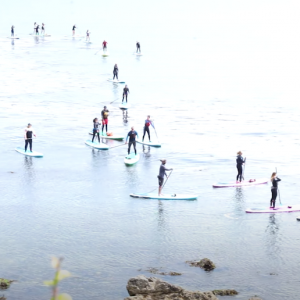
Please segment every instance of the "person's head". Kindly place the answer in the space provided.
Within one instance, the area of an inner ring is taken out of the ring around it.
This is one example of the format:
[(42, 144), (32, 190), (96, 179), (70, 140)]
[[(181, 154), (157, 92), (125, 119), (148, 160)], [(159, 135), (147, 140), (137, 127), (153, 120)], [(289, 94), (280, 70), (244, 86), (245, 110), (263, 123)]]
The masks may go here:
[(134, 131), (134, 126), (133, 127), (132, 125), (131, 130)]
[(115, 67), (117, 67), (117, 64), (115, 64)]
[(104, 109), (107, 109), (106, 105), (105, 107), (104, 105)]
[(125, 85), (125, 88), (127, 88), (127, 85)]
[(32, 125), (29, 123), (28, 122), (27, 128), (30, 128)]
[(98, 118), (94, 118), (93, 122), (96, 123), (94, 122), (98, 122)]
[(271, 181), (276, 177), (277, 173), (275, 172), (273, 172), (271, 176)]
[(147, 118), (147, 120), (150, 120), (150, 115), (148, 115)]
[(239, 151), (238, 150), (237, 155), (242, 155), (242, 153), (243, 152)]
[(159, 160), (163, 163), (161, 164), (165, 165), (166, 163), (166, 159)]
[(36, 24), (36, 22), (33, 23)]

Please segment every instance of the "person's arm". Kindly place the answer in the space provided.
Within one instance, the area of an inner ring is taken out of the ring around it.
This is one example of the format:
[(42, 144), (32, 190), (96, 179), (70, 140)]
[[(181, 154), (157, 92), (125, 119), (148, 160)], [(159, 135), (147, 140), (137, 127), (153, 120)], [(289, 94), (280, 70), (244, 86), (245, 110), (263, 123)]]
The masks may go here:
[(37, 137), (34, 131), (32, 131), (32, 134), (36, 137)]
[(275, 180), (278, 182), (282, 180), (281, 179), (277, 177), (276, 178)]
[(126, 138), (125, 144), (127, 144), (128, 138), (130, 134), (129, 132)]

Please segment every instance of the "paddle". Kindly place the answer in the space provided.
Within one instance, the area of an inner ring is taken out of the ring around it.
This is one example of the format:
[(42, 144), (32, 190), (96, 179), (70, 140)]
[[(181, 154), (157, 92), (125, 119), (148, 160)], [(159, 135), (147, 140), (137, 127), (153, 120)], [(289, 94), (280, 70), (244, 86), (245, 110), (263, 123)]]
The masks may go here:
[(123, 146), (127, 144), (123, 144), (116, 146), (108, 148), (110, 149)]
[(118, 98), (113, 101), (109, 103), (111, 104), (117, 100), (118, 100)]
[(101, 49), (99, 50), (94, 54), (96, 55), (99, 51), (100, 53)]
[(246, 156), (244, 162), (243, 175), (242, 173), (242, 178), (244, 181), (244, 176), (246, 163)]
[(156, 135), (158, 141), (159, 143), (159, 140), (156, 130), (154, 126), (154, 122), (152, 120), (153, 125)]
[(171, 175), (173, 170), (172, 169), (168, 177), (167, 178), (167, 179), (163, 185), (161, 191), (161, 193), (163, 189), (168, 180)]
[[(280, 195), (280, 192), (278, 187), (277, 186), (279, 198), (280, 205), (282, 206)], [(277, 166), (276, 168), (276, 178), (277, 176)]]

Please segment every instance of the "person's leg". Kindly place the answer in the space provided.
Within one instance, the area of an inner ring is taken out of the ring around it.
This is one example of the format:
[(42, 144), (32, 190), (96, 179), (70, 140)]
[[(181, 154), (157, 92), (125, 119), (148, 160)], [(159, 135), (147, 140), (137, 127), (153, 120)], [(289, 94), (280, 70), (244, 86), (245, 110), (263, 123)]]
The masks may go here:
[(116, 77), (118, 81), (118, 73), (116, 73)]
[(130, 150), (132, 143), (133, 142), (129, 142), (128, 147), (128, 156), (130, 154)]
[(127, 99), (128, 95), (126, 92), (126, 102), (127, 104)]
[(96, 131), (93, 131), (92, 143), (93, 141), (94, 143), (95, 134), (96, 136)]
[(97, 134), (98, 140), (100, 144), (100, 135), (98, 130)]
[(113, 80), (114, 80), (116, 75), (117, 74), (113, 73), (114, 77), (113, 75)]
[(105, 125), (103, 121), (102, 123), (102, 133), (103, 135), (104, 125)]
[(123, 92), (122, 102), (124, 102), (124, 96), (125, 94)]
[(145, 125), (144, 128), (144, 129), (142, 141), (144, 141), (144, 139), (146, 132), (147, 129)]
[(25, 140), (25, 153), (27, 150), (28, 144), (28, 140)]
[(107, 121), (105, 125), (106, 127), (106, 134), (107, 132), (107, 125), (108, 127)]
[(32, 139), (29, 139), (28, 141), (29, 143), (31, 153), (32, 151)]
[(272, 196), (273, 200), (273, 208), (275, 208), (275, 206), (277, 195), (277, 189), (273, 189), (273, 198)]
[(136, 142), (134, 140), (133, 144), (135, 153), (135, 156), (137, 154), (136, 147)]
[(242, 166), (239, 166), (238, 169), (238, 174), (239, 180), (241, 183), (242, 179)]
[(150, 136), (150, 131), (148, 126), (147, 128), (147, 132), (149, 140), (149, 143), (151, 141)]

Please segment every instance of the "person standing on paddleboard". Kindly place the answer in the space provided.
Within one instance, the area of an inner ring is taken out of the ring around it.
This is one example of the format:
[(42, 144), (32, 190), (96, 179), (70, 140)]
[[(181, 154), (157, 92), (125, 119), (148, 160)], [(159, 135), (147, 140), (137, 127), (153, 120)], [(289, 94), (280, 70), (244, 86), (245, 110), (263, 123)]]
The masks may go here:
[(275, 172), (273, 172), (271, 178), (272, 185), (271, 190), (271, 192), (272, 196), (270, 202), (270, 208), (276, 209), (275, 208), (275, 204), (277, 196), (278, 190), (278, 182), (282, 180), (276, 176), (278, 174)]
[(104, 125), (106, 128), (106, 136), (107, 134), (107, 129), (108, 121), (109, 111), (105, 105), (104, 108), (101, 113), (102, 117), (102, 135), (105, 135), (103, 131), (104, 131)]
[(118, 67), (116, 63), (114, 66), (113, 75), (114, 75), (113, 79), (114, 81), (115, 77), (116, 77), (118, 81)]
[(147, 132), (149, 140), (149, 142), (151, 142), (150, 135), (150, 128), (149, 130), (150, 125), (154, 128), (155, 128), (151, 120), (150, 119), (150, 115), (148, 115), (146, 121), (145, 119), (145, 124), (144, 129), (142, 141), (144, 141), (144, 136), (145, 138), (146, 132)]
[(11, 37), (14, 37), (14, 26), (12, 24), (11, 31)]
[(236, 178), (236, 183), (237, 183), (241, 182), (243, 178), (242, 179), (243, 175), (243, 165), (245, 162), (245, 161), (242, 156), (242, 152), (240, 151), (238, 152), (237, 153), (238, 157), (237, 155), (236, 161), (237, 165), (236, 165), (238, 172), (238, 174)]
[(37, 25), (35, 21), (34, 26), (34, 30), (33, 34), (36, 34), (36, 27)]
[(165, 167), (166, 161), (165, 159), (161, 160), (160, 160), (162, 164), (161, 165), (159, 171), (159, 175), (157, 176), (158, 178), (159, 187), (158, 192), (158, 196), (161, 196), (161, 192), (164, 181), (164, 177), (165, 175), (168, 179), (168, 174), (167, 176), (166, 171), (171, 171), (174, 169), (168, 169)]
[(140, 45), (141, 44), (137, 41), (136, 45), (137, 49), (136, 53), (141, 52)]
[(74, 23), (72, 30), (73, 37), (75, 34), (76, 25)]
[(127, 104), (127, 99), (129, 91), (129, 89), (127, 85), (126, 84), (123, 90), (123, 94), (122, 103), (124, 102), (124, 97), (126, 97), (126, 102)]
[(97, 135), (99, 143), (100, 143), (100, 139), (99, 130), (100, 122), (99, 124), (98, 118), (95, 118), (93, 121), (93, 135), (92, 142), (94, 142), (94, 139), (96, 135)]
[(25, 138), (25, 152), (27, 151), (28, 143), (30, 147), (30, 151), (32, 152), (32, 140), (34, 135), (36, 138), (36, 135), (33, 130), (32, 127), (33, 126), (29, 123), (27, 127), (25, 129), (24, 140)]
[(108, 43), (104, 40), (102, 44), (103, 46), (103, 51), (107, 51), (107, 45)]
[(42, 35), (45, 35), (45, 25), (46, 24), (42, 23), (41, 32)]
[(86, 35), (86, 41), (90, 41), (90, 34), (89, 30), (87, 30)]
[(39, 25), (36, 25), (36, 35), (39, 35)]
[(136, 154), (137, 154), (136, 149), (136, 137), (138, 137), (138, 133), (134, 130), (134, 127), (131, 127), (131, 131), (128, 133), (125, 144), (127, 144), (128, 137), (129, 139), (128, 154), (129, 156), (130, 152), (131, 145), (133, 145), (135, 153)]

